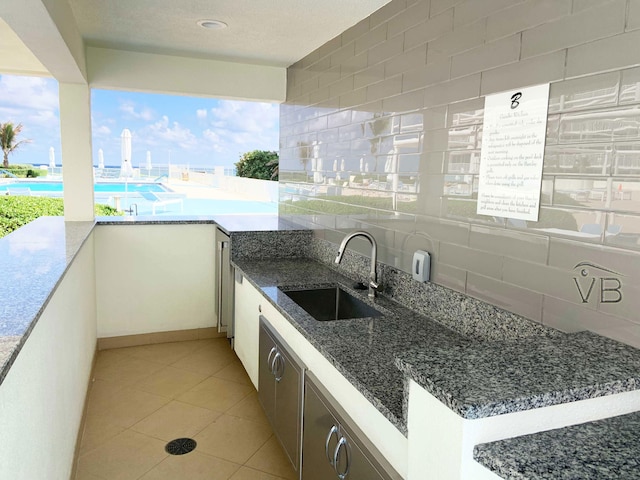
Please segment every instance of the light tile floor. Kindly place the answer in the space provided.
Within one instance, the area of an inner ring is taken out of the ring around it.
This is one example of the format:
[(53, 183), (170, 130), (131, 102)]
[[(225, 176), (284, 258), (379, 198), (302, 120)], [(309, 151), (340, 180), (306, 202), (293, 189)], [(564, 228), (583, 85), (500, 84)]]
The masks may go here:
[[(105, 350), (98, 353), (88, 400), (87, 413), (75, 480), (162, 480), (166, 479), (213, 480), (295, 480), (296, 476), (272, 431), (257, 399), (257, 393), (239, 361), (225, 339), (211, 339)], [(189, 454), (178, 456), (168, 455), (163, 449), (168, 441), (184, 437), (194, 438), (197, 443), (196, 449)]]

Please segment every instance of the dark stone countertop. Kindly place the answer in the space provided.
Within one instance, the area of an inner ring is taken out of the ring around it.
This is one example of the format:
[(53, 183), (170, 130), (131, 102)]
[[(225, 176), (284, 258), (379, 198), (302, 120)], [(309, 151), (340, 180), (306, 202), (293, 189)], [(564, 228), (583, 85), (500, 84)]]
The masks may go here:
[[(532, 337), (503, 341), (484, 341), (472, 339), (382, 297), (376, 298), (376, 306), (385, 314), (381, 317), (327, 322), (317, 322), (276, 287), (311, 287), (324, 284), (338, 283), (349, 286), (352, 281), (320, 263), (305, 259), (253, 260), (235, 261), (236, 266), (279, 310), (294, 326), (402, 432), (406, 434), (406, 419), (403, 405), (405, 376), (411, 378), (463, 418), (473, 419), (525, 410), (628, 391), (640, 388), (640, 350), (588, 332)], [(354, 293), (366, 301), (366, 292)]]
[(504, 479), (513, 480), (535, 479), (540, 480), (625, 480), (640, 479), (640, 412), (634, 413), (519, 437), (478, 445), (474, 449), (474, 459)]

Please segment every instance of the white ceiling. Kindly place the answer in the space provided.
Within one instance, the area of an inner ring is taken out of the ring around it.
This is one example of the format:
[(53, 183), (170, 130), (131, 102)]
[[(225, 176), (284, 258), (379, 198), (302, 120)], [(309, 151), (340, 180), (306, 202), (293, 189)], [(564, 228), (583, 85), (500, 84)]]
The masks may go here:
[[(225, 60), (283, 67), (289, 66), (389, 2), (389, 0), (69, 0), (78, 30), (87, 45), (133, 51)], [(222, 20), (230, 26), (223, 30), (204, 30), (195, 23), (203, 19)]]

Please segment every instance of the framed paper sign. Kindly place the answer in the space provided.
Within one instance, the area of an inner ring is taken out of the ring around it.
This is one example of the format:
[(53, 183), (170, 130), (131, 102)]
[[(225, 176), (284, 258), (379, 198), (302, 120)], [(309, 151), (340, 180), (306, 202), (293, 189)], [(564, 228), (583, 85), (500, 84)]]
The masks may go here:
[(490, 95), (485, 98), (484, 124), (481, 155), (477, 210), (478, 214), (532, 221), (538, 221), (540, 201), (543, 161), (546, 133), (549, 90), (549, 83)]

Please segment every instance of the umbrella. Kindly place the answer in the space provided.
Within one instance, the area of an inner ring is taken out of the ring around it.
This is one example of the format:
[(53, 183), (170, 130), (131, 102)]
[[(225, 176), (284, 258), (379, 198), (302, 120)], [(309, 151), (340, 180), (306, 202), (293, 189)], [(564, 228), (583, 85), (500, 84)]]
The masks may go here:
[(152, 152), (148, 151), (146, 153), (146, 168), (147, 170), (151, 170), (152, 166), (151, 159), (151, 153)]
[(98, 151), (98, 168), (103, 169), (104, 169), (104, 156), (103, 151), (104, 150), (100, 149)]
[(49, 152), (49, 168), (53, 169), (56, 167), (55, 160), (55, 154), (54, 147), (50, 147)]
[(125, 212), (130, 210), (126, 210), (128, 197), (128, 178), (133, 177), (133, 171), (131, 163), (131, 132), (127, 129), (123, 129), (121, 136), (121, 154), (122, 160), (121, 167), (120, 176), (125, 178)]
[(121, 159), (122, 159), (120, 176), (127, 178), (133, 176), (133, 171), (131, 161), (131, 132), (125, 128), (121, 134)]

